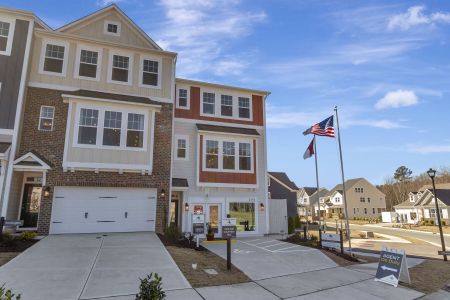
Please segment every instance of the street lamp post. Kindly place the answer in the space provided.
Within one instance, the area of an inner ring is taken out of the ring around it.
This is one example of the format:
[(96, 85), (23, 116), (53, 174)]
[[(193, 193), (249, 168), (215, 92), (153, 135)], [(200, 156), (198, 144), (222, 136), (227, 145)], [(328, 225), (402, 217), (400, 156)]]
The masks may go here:
[(434, 198), (435, 200), (436, 211), (438, 223), (440, 234), (441, 242), (443, 253), (444, 261), (447, 261), (447, 255), (445, 254), (446, 250), (444, 237), (442, 227), (438, 203), (437, 193), (436, 195), (435, 181), (434, 179), (436, 174), (436, 170), (433, 170), (431, 167), (427, 172), (432, 181)]

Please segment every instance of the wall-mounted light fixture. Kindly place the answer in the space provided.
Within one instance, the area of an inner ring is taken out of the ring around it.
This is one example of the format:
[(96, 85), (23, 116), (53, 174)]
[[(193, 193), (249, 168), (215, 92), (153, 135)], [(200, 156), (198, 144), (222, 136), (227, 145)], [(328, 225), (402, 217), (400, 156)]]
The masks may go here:
[(163, 199), (165, 197), (166, 193), (165, 189), (162, 189), (160, 193), (160, 195)]
[(189, 204), (187, 203), (185, 203), (185, 211), (189, 211)]
[(50, 195), (50, 187), (48, 186), (44, 188), (44, 197), (49, 197)]
[(260, 211), (264, 211), (265, 209), (265, 207), (263, 203), (260, 203)]

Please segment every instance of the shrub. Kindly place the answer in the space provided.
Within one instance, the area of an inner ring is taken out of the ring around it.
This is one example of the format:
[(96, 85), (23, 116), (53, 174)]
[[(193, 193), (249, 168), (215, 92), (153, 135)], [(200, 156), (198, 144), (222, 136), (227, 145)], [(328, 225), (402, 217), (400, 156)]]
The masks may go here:
[(1, 238), (4, 243), (11, 243), (14, 239), (14, 237), (10, 231), (5, 230), (2, 234), (2, 237)]
[(24, 240), (25, 241), (29, 241), (35, 239), (37, 234), (35, 232), (29, 231), (25, 231), (20, 234), (20, 239)]
[(150, 273), (146, 278), (142, 279), (140, 279), (140, 285), (139, 292), (136, 296), (135, 300), (161, 300), (166, 298), (165, 292), (163, 291), (162, 290), (162, 278), (158, 276), (157, 272), (154, 274), (154, 278), (152, 278), (154, 273)]
[(294, 232), (295, 230), (295, 221), (293, 217), (289, 217), (288, 220), (288, 234), (290, 234)]
[(301, 228), (301, 224), (302, 224), (299, 216), (295, 216), (295, 228)]
[(13, 294), (13, 293), (10, 289), (6, 290), (5, 285), (4, 283), (0, 288), (0, 300), (19, 300), (21, 299), (21, 295), (19, 294), (17, 295)]
[(434, 225), (435, 221), (434, 223), (434, 220), (429, 220), (430, 224), (433, 225)]
[(444, 221), (440, 222), (442, 223), (442, 226), (446, 226), (446, 222)]
[(167, 240), (170, 241), (175, 242), (179, 240), (181, 236), (181, 233), (178, 227), (173, 223), (172, 223), (165, 229), (164, 234)]

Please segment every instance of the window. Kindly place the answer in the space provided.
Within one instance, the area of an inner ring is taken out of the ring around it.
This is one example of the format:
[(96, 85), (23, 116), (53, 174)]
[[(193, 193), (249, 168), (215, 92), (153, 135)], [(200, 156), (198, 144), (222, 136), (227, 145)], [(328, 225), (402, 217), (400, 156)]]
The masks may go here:
[(374, 208), (372, 208), (372, 213), (375, 214), (376, 213), (376, 209)]
[(218, 150), (219, 146), (219, 142), (217, 141), (207, 140), (206, 143), (206, 168), (211, 169), (218, 169), (218, 155), (219, 151)]
[(382, 211), (382, 210), (383, 209), (379, 208), (377, 210), (379, 215)]
[(353, 213), (356, 214), (356, 208), (353, 208)]
[(144, 58), (143, 62), (142, 71), (142, 82), (140, 82), (144, 85), (157, 86), (159, 85), (158, 81), (158, 77), (159, 63), (158, 61), (149, 60)]
[(103, 136), (103, 145), (108, 146), (120, 146), (121, 129), (122, 121), (122, 113), (120, 112), (109, 111), (105, 111), (104, 123)]
[(188, 90), (186, 89), (180, 88), (178, 91), (178, 107), (187, 108), (188, 106)]
[(250, 98), (240, 97), (238, 98), (239, 106), (239, 118), (250, 118)]
[(187, 146), (186, 139), (182, 138), (178, 138), (180, 139), (177, 139), (177, 158), (186, 158), (186, 154)]
[(250, 143), (239, 143), (239, 170), (251, 170), (251, 148)]
[(229, 95), (221, 95), (221, 115), (224, 116), (232, 116), (233, 114), (233, 97)]
[(368, 203), (372, 202), (371, 201), (370, 197), (368, 197), (367, 200)]
[(104, 24), (104, 33), (110, 35), (116, 36), (120, 36), (121, 28), (121, 24), (117, 22), (111, 21), (105, 21)]
[(364, 208), (364, 213), (367, 214), (367, 208)]
[(235, 168), (235, 143), (233, 142), (228, 142), (224, 141), (223, 144), (223, 169), (232, 170), (236, 169)]
[(213, 93), (204, 92), (203, 95), (203, 113), (206, 114), (215, 114), (215, 94)]
[(255, 213), (255, 203), (251, 203), (229, 202), (229, 213), (231, 218), (236, 218), (236, 228), (238, 232), (254, 231), (256, 230)]
[(361, 197), (360, 200), (361, 203), (365, 203), (365, 198), (363, 197)]
[(336, 203), (337, 203), (341, 202), (341, 198), (340, 197), (336, 197), (335, 199)]
[(112, 71), (111, 80), (115, 81), (124, 82), (128, 82), (129, 70), (129, 64), (130, 58), (126, 56), (114, 55), (113, 56), (113, 60)]
[(47, 44), (45, 49), (45, 53), (43, 70), (46, 72), (59, 73), (63, 73), (64, 65), (65, 47), (60, 45)]
[(356, 189), (355, 187), (355, 192), (358, 193), (363, 193), (364, 191), (364, 189), (362, 188), (357, 187)]
[(415, 212), (410, 212), (410, 219), (412, 220), (416, 220), (417, 216), (417, 213)]
[(128, 114), (127, 147), (140, 148), (144, 147), (143, 146), (144, 132), (144, 115), (141, 114), (129, 113)]
[[(429, 210), (430, 214), (430, 218), (437, 218), (436, 209), (431, 209)], [(439, 209), (439, 213), (441, 218), (442, 218), (442, 209)]]
[(51, 106), (41, 106), (40, 115), (39, 126), (39, 130), (44, 131), (52, 131), (53, 129), (54, 112), (55, 108)]
[(78, 144), (82, 144), (95, 145), (96, 143), (97, 134), (98, 116), (99, 111), (94, 109), (88, 109), (82, 108), (80, 111), (79, 129), (78, 134)]
[(0, 22), (0, 51), (6, 51), (8, 46), (8, 41), (10, 30), (10, 23), (4, 22)]
[(111, 33), (117, 34), (118, 32), (118, 25), (109, 23), (108, 25), (107, 23), (107, 31)]
[(82, 49), (80, 53), (80, 62), (79, 67), (78, 76), (82, 77), (95, 78), (97, 77), (97, 69), (98, 63), (99, 53), (95, 51), (84, 50)]

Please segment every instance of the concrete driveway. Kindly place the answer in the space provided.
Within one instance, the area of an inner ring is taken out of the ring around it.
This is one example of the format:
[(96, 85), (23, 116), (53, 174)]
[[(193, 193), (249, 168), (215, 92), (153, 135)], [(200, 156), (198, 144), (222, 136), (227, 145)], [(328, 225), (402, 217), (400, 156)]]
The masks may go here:
[(138, 291), (139, 277), (143, 277), (151, 272), (157, 272), (163, 279), (163, 289), (176, 293), (187, 288), (186, 292), (192, 292), (191, 287), (155, 233), (142, 233), (79, 234), (48, 236), (5, 265), (0, 268), (0, 284), (4, 283), (15, 292), (22, 294), (22, 299), (47, 300), (53, 299), (63, 300), (108, 298), (115, 299), (134, 299), (133, 295)]

